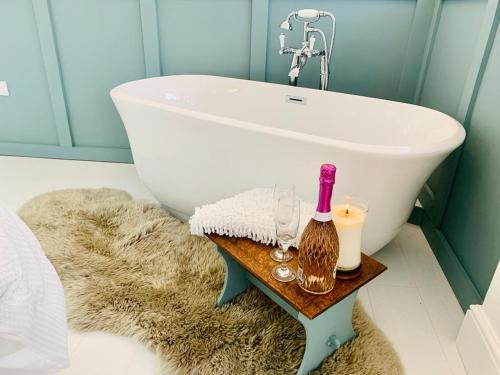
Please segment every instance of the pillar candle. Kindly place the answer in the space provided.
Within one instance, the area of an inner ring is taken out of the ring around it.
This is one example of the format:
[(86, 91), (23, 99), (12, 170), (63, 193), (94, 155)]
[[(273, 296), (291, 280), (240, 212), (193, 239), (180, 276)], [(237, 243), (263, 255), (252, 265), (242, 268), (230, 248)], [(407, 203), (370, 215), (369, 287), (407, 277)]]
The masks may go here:
[(346, 203), (339, 205), (333, 207), (333, 219), (339, 239), (339, 257), (337, 267), (338, 271), (350, 271), (355, 269), (361, 264), (361, 246), (362, 230), (366, 217), (367, 209), (362, 205), (357, 205), (355, 202), (349, 201)]

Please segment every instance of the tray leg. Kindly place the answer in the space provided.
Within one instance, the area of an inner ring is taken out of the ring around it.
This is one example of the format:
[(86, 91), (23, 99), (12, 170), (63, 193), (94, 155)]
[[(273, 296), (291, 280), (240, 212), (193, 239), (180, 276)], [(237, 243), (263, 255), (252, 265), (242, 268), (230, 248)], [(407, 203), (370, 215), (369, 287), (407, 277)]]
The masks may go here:
[(224, 285), (217, 301), (217, 305), (220, 306), (228, 302), (248, 288), (251, 284), (247, 277), (247, 271), (234, 260), (221, 248), (217, 246), (217, 249), (225, 261), (225, 276)]
[(297, 371), (297, 375), (305, 375), (310, 371), (318, 367), (325, 358), (329, 356), (345, 343), (355, 337), (355, 333), (352, 327), (352, 312), (357, 293), (356, 291), (315, 318), (311, 320), (299, 313), (298, 319), (304, 326), (306, 333), (306, 346), (301, 365)]

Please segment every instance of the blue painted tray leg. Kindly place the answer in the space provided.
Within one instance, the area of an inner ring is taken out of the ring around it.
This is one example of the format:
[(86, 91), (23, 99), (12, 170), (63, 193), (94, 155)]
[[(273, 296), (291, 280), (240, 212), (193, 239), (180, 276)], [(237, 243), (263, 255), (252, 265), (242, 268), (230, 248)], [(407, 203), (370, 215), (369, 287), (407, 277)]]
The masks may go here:
[(318, 316), (311, 320), (304, 316), (252, 275), (248, 273), (248, 279), (274, 301), (304, 326), (306, 334), (306, 345), (305, 350), (301, 364), (296, 375), (304, 375), (318, 367), (324, 359), (332, 354), (342, 345), (355, 337), (355, 333), (352, 327), (352, 313), (357, 291), (354, 292)]
[(225, 276), (224, 285), (217, 301), (217, 305), (220, 306), (228, 302), (248, 288), (251, 284), (247, 277), (247, 271), (242, 267), (221, 248), (217, 247), (217, 249), (225, 261)]
[(306, 333), (306, 345), (302, 361), (296, 375), (305, 375), (318, 367), (325, 358), (329, 356), (345, 343), (355, 337), (355, 333), (352, 327), (352, 313), (357, 291), (342, 300), (315, 318), (311, 320), (304, 316), (252, 275), (250, 274), (222, 249), (218, 247), (218, 251), (224, 259), (226, 268), (224, 285), (217, 302), (218, 307), (225, 304), (244, 291), (251, 285), (255, 285), (303, 325)]
[(352, 327), (352, 312), (357, 293), (356, 291), (312, 320), (299, 313), (297, 319), (303, 324), (306, 334), (306, 345), (305, 350), (301, 364), (296, 375), (304, 375), (318, 367), (325, 358), (329, 356), (343, 344), (355, 337), (355, 333)]

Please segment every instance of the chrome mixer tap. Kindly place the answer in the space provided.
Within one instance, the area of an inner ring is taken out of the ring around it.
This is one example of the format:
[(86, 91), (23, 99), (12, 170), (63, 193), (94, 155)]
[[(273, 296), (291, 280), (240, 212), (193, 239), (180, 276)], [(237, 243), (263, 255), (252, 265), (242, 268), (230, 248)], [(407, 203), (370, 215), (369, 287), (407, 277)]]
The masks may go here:
[[(292, 54), (290, 70), (288, 75), (289, 79), (289, 84), (296, 86), (300, 73), (302, 69), (310, 58), (316, 57), (320, 57), (320, 90), (328, 90), (329, 79), (330, 71), (329, 67), (335, 38), (336, 24), (335, 16), (329, 12), (312, 9), (304, 9), (291, 12), (281, 24), (281, 29), (290, 31), (294, 30), (291, 23), (292, 18), (299, 22), (303, 22), (303, 37), (302, 46), (298, 48), (284, 46), (286, 37), (282, 31), (279, 37), (280, 44), (279, 55)], [(329, 48), (328, 47), (325, 34), (320, 28), (311, 27), (312, 24), (320, 20), (323, 16), (331, 19), (332, 27), (332, 33)], [(323, 45), (323, 49), (315, 49), (316, 38), (315, 33), (321, 37)]]

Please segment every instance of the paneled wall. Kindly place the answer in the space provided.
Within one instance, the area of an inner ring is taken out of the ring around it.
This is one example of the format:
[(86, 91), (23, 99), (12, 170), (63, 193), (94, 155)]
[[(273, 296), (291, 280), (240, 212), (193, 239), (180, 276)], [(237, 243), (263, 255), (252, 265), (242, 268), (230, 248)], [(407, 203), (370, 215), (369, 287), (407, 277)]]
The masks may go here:
[(49, 6), (58, 58), (63, 90), (72, 142), (75, 147), (103, 147), (128, 148), (128, 142), (126, 134), (114, 111), (108, 94), (109, 88), (128, 80), (143, 78), (145, 74), (145, 64), (139, 3), (135, 0), (50, 0)]
[(500, 117), (500, 32), (497, 27), (496, 34), (491, 52), (477, 96), (470, 120), (468, 136), (459, 165), (455, 182), (450, 196), (450, 200), (444, 216), (442, 230), (458, 258), (475, 285), (480, 295), (484, 297), (500, 258)]
[(58, 145), (58, 137), (48, 84), (38, 35), (36, 22), (31, 1), (26, 0), (0, 2), (0, 80), (8, 80), (11, 93), (11, 97), (0, 97), (0, 138), (2, 142), (48, 145)]
[[(279, 31), (277, 26), (291, 10), (303, 7), (310, 7), (334, 12), (338, 20), (332, 75), (332, 89), (336, 91), (397, 100), (400, 99), (399, 85), (406, 64), (407, 49), (417, 47), (409, 45), (409, 37), (412, 32), (412, 24), (415, 14), (416, 2), (408, 1), (381, 0), (377, 1), (365, 0), (356, 1), (348, 0), (333, 1), (321, 0), (310, 0), (299, 5), (291, 5), (289, 0), (270, 0), (268, 30), (269, 32), (266, 77), (268, 81), (286, 84), (288, 80), (287, 74), (290, 67), (290, 58), (276, 55), (279, 45), (278, 35)], [(318, 88), (319, 61), (315, 61), (304, 68), (302, 86)], [(299, 45), (303, 34), (299, 31), (292, 34), (288, 41), (294, 45)], [(327, 39), (330, 35), (330, 22), (321, 20), (319, 24), (327, 31)], [(416, 48), (424, 49), (422, 43)], [(425, 28), (421, 28), (419, 32), (426, 32)]]
[(472, 303), (481, 303), (500, 258), (500, 200), (499, 153), (500, 135), (500, 34), (498, 27), (500, 8), (498, 0), (444, 0), (439, 7), (429, 43), (429, 58), (417, 95), (420, 104), (432, 107), (449, 114), (463, 123), (468, 132), (464, 147), (453, 154), (434, 174), (428, 182), (420, 197), (426, 211), (423, 228), (464, 310)]
[[(439, 4), (437, 10), (438, 14), (430, 36), (428, 63), (424, 66), (425, 72), (418, 93), (417, 103), (446, 113), (465, 124), (465, 118), (470, 108), (474, 88), (477, 83), (477, 67), (481, 63), (485, 49), (484, 41), (485, 33), (483, 29), (484, 23), (488, 23), (487, 12), (488, 0), (445, 0)], [(440, 225), (456, 167), (459, 151), (449, 157), (434, 173), (427, 183), (420, 197), (435, 225)]]
[[(0, 80), (8, 81), (11, 97), (0, 97), (0, 154), (39, 156), (97, 160), (132, 161), (127, 136), (108, 94), (112, 87), (131, 80), (161, 75), (201, 73), (267, 81), (286, 84), (291, 57), (278, 56), (279, 24), (291, 10), (310, 7), (333, 11), (337, 16), (337, 36), (332, 64), (332, 90), (404, 101), (413, 101), (436, 0), (96, 0), (0, 0)], [(301, 86), (317, 87), (319, 82), (318, 64), (308, 63), (301, 79)], [(288, 43), (298, 43), (301, 33), (288, 33)]]

